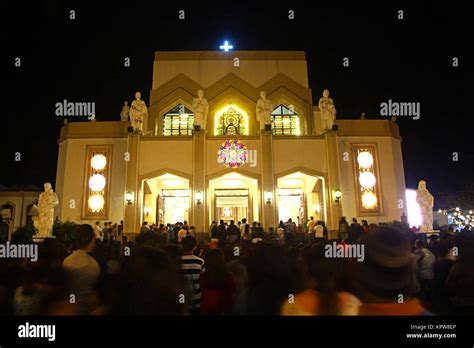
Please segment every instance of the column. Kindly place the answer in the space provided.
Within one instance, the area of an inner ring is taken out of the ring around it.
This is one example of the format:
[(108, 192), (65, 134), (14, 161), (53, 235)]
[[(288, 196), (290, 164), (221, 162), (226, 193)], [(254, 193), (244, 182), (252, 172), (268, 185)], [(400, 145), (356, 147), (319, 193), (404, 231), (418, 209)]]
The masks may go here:
[[(326, 153), (328, 164), (328, 181), (326, 185), (328, 192), (327, 212), (328, 219), (327, 224), (328, 230), (338, 230), (339, 221), (342, 215), (341, 203), (335, 203), (334, 190), (340, 189), (339, 162), (337, 140), (337, 133), (328, 132), (325, 134), (326, 146)], [(343, 195), (341, 200), (346, 198)]]
[[(277, 224), (275, 211), (276, 207), (276, 191), (274, 185), (273, 147), (272, 138), (272, 132), (268, 131), (260, 130), (260, 134), (261, 150), (258, 157), (261, 162), (261, 180), (260, 193), (262, 204), (262, 212), (260, 217), (260, 221), (263, 225), (264, 228), (267, 232), (269, 227), (277, 228)], [(272, 196), (272, 201), (268, 205), (265, 195), (270, 192)]]
[(135, 134), (128, 136), (127, 143), (127, 149), (129, 161), (126, 162), (125, 187), (124, 196), (127, 192), (131, 192), (133, 196), (133, 200), (131, 204), (127, 204), (125, 197), (121, 198), (124, 200), (124, 233), (129, 234), (138, 233), (140, 228), (139, 196), (138, 195), (139, 191), (138, 174), (138, 164), (140, 148), (140, 136)]
[[(206, 142), (206, 135), (205, 131), (194, 131), (193, 138), (193, 180), (191, 190), (191, 200), (190, 204), (192, 208), (192, 219), (190, 223), (194, 225), (197, 233), (205, 233), (209, 232), (205, 222), (206, 212), (206, 208), (208, 200), (206, 188), (206, 177), (205, 162), (206, 158), (205, 154)], [(197, 192), (201, 192), (201, 196), (202, 198), (200, 204), (198, 204), (197, 197)]]

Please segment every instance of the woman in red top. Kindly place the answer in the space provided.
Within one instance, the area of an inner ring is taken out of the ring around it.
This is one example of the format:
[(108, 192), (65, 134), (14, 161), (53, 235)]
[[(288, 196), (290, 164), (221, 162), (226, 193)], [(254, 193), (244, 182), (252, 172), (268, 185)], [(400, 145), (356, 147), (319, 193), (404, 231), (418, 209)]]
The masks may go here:
[(212, 249), (207, 252), (204, 258), (205, 262), (204, 263), (205, 270), (200, 277), (201, 299), (201, 313), (205, 315), (218, 315), (231, 313), (235, 299), (235, 281), (233, 275), (226, 270), (223, 251), (219, 249)]

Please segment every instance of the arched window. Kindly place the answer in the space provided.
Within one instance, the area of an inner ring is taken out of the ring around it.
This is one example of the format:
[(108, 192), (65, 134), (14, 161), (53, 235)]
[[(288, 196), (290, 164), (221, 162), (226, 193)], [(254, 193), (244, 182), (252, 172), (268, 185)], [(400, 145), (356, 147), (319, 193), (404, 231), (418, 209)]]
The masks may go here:
[(193, 112), (181, 104), (180, 104), (164, 114), (163, 121), (163, 135), (169, 136), (192, 135), (193, 131), (194, 123), (194, 116)]
[(281, 104), (273, 110), (272, 115), (272, 131), (274, 135), (300, 135), (300, 129), (299, 118), (292, 108), (290, 109), (285, 106)]
[(236, 106), (232, 105), (229, 105), (215, 114), (215, 135), (248, 135), (248, 118), (245, 112), (240, 109)]

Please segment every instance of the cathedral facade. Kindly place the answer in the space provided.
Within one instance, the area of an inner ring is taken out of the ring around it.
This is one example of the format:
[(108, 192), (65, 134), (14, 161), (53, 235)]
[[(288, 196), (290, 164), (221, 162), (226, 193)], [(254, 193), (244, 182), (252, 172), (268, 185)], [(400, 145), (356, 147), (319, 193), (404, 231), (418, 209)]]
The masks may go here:
[[(186, 220), (200, 232), (207, 232), (212, 220), (260, 221), (266, 229), (290, 218), (298, 224), (313, 216), (315, 220), (325, 220), (329, 230), (337, 230), (340, 217), (365, 219), (375, 223), (400, 219), (404, 211), (405, 184), (399, 127), (389, 119), (353, 120), (340, 119), (343, 115), (330, 119), (341, 100), (337, 100), (326, 110), (327, 101), (332, 101), (326, 92), (322, 99), (314, 101), (308, 83), (307, 63), (303, 51), (202, 51), (196, 52), (155, 52), (152, 89), (144, 117), (112, 122), (70, 122), (61, 128), (56, 188), (60, 203), (55, 210), (60, 219), (86, 223), (97, 221), (124, 221), (126, 233), (136, 233), (142, 223), (173, 223)], [(259, 112), (259, 105), (270, 106), (265, 122)], [(140, 131), (133, 130), (135, 122), (140, 122)]]

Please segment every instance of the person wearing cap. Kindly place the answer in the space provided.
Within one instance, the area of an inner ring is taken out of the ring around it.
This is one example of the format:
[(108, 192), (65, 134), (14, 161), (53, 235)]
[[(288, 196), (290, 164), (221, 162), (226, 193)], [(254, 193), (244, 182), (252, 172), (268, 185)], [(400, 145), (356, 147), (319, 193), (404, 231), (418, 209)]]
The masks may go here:
[(408, 231), (404, 231), (388, 225), (382, 225), (370, 231), (362, 241), (365, 245), (365, 258), (363, 262), (356, 262), (352, 264), (355, 268), (353, 272), (354, 278), (354, 293), (363, 303), (359, 309), (359, 315), (431, 315), (414, 296), (415, 282), (415, 271), (416, 261), (412, 253)]

